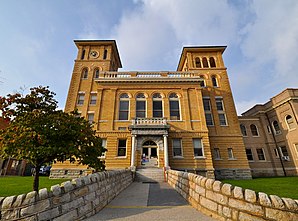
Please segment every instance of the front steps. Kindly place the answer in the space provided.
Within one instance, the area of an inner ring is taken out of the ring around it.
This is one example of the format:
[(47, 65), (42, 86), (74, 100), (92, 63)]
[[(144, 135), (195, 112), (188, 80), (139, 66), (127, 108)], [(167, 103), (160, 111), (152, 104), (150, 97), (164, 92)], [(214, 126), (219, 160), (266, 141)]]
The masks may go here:
[(161, 168), (138, 168), (136, 171), (136, 176), (135, 181), (140, 182), (146, 182), (150, 183), (151, 181), (152, 183), (159, 182), (165, 182), (164, 170)]

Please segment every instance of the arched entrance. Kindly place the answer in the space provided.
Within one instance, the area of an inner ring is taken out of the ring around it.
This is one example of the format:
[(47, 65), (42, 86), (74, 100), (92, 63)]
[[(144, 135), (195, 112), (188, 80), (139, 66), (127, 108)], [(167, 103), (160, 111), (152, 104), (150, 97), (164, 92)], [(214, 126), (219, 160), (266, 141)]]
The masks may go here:
[(158, 167), (158, 148), (157, 144), (153, 141), (152, 140), (148, 140), (144, 142), (142, 146), (142, 165), (148, 167)]

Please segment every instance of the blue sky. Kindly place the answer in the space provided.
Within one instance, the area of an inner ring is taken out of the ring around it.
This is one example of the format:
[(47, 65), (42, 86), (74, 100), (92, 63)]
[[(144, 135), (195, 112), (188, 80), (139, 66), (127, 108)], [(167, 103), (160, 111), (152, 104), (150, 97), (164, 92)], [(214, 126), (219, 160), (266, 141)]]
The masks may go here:
[(298, 0), (292, 0), (203, 0), (112, 0), (106, 1), (92, 0), (37, 0), (2, 0), (0, 4), (0, 96), (20, 90), (20, 87), (27, 88), (40, 85), (47, 85), (57, 94), (56, 98), (60, 107), (64, 107), (77, 50), (73, 42), (74, 39), (116, 39), (123, 66), (122, 71), (145, 70), (159, 71), (164, 70), (176, 70), (180, 54), (183, 46), (199, 45), (228, 45), (224, 55), (224, 60), (227, 68), (235, 102), (239, 114), (256, 104), (265, 102), (285, 88), (298, 87), (298, 72), (295, 67), (298, 60)]

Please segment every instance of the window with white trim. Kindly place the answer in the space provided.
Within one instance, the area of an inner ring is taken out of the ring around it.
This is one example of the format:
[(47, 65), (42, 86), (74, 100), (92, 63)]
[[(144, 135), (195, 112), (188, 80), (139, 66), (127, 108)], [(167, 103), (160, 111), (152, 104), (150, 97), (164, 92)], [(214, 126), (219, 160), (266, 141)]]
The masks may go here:
[(214, 159), (218, 160), (221, 159), (220, 151), (219, 148), (214, 148)]
[(256, 151), (258, 156), (258, 160), (261, 161), (265, 161), (265, 154), (263, 148), (257, 148)]
[(255, 124), (251, 124), (250, 127), (250, 129), (253, 137), (254, 135), (255, 137), (259, 136), (259, 134), (257, 126)]
[(216, 76), (213, 75), (211, 78), (213, 87), (218, 87), (218, 82)]
[(94, 120), (94, 113), (88, 113), (87, 116), (88, 122), (91, 124), (93, 124)]
[(199, 158), (200, 157), (204, 157), (204, 151), (202, 141), (202, 139), (196, 138), (194, 139), (193, 139), (194, 155), (194, 156)]
[(144, 94), (145, 93), (139, 93), (138, 95), (137, 93), (136, 100), (136, 117), (139, 118), (145, 118), (146, 116), (146, 98)]
[(126, 156), (126, 146), (127, 140), (125, 139), (119, 139), (118, 142), (118, 147), (117, 156), (121, 157)]
[(202, 87), (206, 87), (205, 77), (202, 75), (199, 77), (203, 80), (200, 81), (200, 86)]
[(162, 97), (160, 93), (154, 93), (152, 97), (153, 101), (153, 117), (163, 117), (163, 108)]
[(287, 124), (289, 130), (295, 129), (295, 123), (293, 117), (291, 115), (287, 115), (285, 119), (286, 120), (286, 124)]
[(129, 114), (129, 97), (127, 93), (124, 93), (120, 95), (119, 106), (119, 115), (118, 119), (121, 120), (128, 120)]
[(90, 103), (88, 104), (92, 105), (96, 105), (97, 97), (97, 93), (92, 92), (90, 95)]
[(170, 120), (180, 120), (180, 109), (179, 98), (177, 94), (175, 93), (171, 93), (169, 96), (170, 115)]
[(182, 140), (177, 138), (172, 140), (173, 152), (173, 157), (181, 157), (183, 156), (182, 149)]
[(279, 148), (282, 155), (282, 157), (287, 156), (289, 156), (286, 146), (283, 146), (279, 147)]
[(211, 105), (210, 98), (208, 97), (203, 97), (203, 104), (205, 115), (206, 122), (207, 126), (212, 126), (214, 125), (212, 113), (211, 109)]
[(247, 160), (249, 161), (253, 161), (254, 160), (253, 157), (252, 149), (250, 148), (246, 148), (246, 152)]
[(196, 68), (202, 68), (202, 65), (199, 57), (196, 57), (195, 60), (195, 64)]
[(278, 123), (276, 120), (272, 122), (273, 128), (276, 135), (281, 134), (281, 131)]
[(84, 92), (80, 92), (78, 95), (77, 101), (77, 105), (83, 105), (84, 103), (85, 93)]
[(107, 139), (105, 138), (100, 139), (102, 140), (102, 146), (105, 150), (106, 148), (106, 151), (104, 153), (103, 151), (101, 157), (104, 158), (106, 157), (107, 146)]
[(219, 122), (221, 126), (226, 126), (227, 124), (226, 116), (223, 102), (223, 98), (221, 97), (217, 97), (215, 98), (217, 110), (218, 112)]
[(228, 149), (228, 159), (236, 159), (234, 158), (233, 149), (232, 148), (228, 148), (227, 151)]

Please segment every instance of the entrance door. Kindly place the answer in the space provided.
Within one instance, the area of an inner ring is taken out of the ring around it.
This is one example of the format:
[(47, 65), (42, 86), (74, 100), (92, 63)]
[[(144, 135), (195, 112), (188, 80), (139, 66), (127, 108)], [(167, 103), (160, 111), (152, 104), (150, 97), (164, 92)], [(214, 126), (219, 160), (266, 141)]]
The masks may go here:
[(157, 146), (155, 142), (151, 140), (149, 140), (144, 143), (143, 142), (142, 155), (142, 165), (148, 167), (158, 167), (158, 150)]

